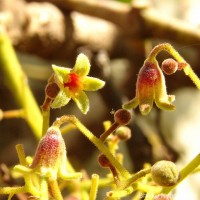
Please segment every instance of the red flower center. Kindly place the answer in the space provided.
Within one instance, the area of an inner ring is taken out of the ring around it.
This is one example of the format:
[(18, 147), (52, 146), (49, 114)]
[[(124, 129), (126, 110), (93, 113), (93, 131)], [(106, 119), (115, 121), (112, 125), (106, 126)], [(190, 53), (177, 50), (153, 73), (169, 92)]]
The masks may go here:
[(69, 88), (69, 90), (74, 92), (80, 89), (81, 85), (81, 81), (79, 76), (78, 75), (74, 73), (70, 73), (69, 76), (68, 81), (64, 83), (64, 88), (67, 87)]
[(155, 83), (159, 76), (159, 72), (156, 67), (153, 63), (147, 62), (140, 72), (139, 75), (139, 82), (142, 84), (146, 84), (150, 86), (151, 86)]

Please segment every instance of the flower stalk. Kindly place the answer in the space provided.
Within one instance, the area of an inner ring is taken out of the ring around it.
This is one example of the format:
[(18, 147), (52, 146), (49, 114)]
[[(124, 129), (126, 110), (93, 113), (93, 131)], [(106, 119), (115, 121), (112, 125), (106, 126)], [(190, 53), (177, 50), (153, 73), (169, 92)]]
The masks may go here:
[(121, 165), (109, 151), (106, 146), (102, 143), (102, 141), (91, 133), (76, 117), (72, 115), (64, 115), (56, 120), (53, 124), (53, 126), (60, 127), (63, 123), (70, 122), (74, 124), (80, 131), (83, 134), (107, 157), (111, 163), (119, 172), (124, 178), (129, 178), (130, 176), (129, 172)]

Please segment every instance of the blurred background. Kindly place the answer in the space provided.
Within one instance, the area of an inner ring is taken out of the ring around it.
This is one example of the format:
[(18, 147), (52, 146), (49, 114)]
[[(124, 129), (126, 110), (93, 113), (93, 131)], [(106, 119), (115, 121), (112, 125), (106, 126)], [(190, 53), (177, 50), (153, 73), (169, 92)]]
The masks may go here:
[[(199, 61), (200, 51), (200, 2), (196, 0), (132, 0), (73, 0), (28, 1), (22, 0), (0, 0), (0, 30), (6, 31), (15, 49), (19, 60), (38, 105), (42, 105), (44, 98), (44, 89), (48, 79), (52, 73), (51, 65), (55, 64), (60, 66), (73, 67), (77, 54), (83, 52), (88, 56), (91, 62), (90, 76), (98, 77), (106, 81), (106, 86), (99, 92), (88, 94), (90, 101), (90, 111), (86, 116), (80, 113), (72, 101), (62, 109), (51, 110), (51, 123), (58, 117), (65, 114), (75, 114), (97, 137), (104, 131), (102, 121), (109, 120), (113, 121), (113, 111), (119, 109), (123, 103), (135, 96), (135, 90), (137, 74), (150, 50), (157, 44), (165, 42), (170, 42), (192, 67), (200, 78), (200, 65)], [(172, 112), (162, 111), (155, 107), (149, 115), (143, 118), (137, 109), (133, 111), (133, 120), (129, 126), (132, 131), (132, 138), (119, 146), (124, 154), (125, 167), (134, 172), (142, 168), (145, 162), (153, 163), (160, 159), (173, 160), (181, 168), (193, 158), (200, 150), (199, 140), (200, 136), (200, 93), (182, 71), (170, 76), (166, 76), (167, 93), (176, 95), (176, 110)], [(0, 163), (4, 163), (8, 166), (18, 163), (15, 145), (19, 143), (24, 144), (26, 155), (33, 155), (37, 144), (37, 140), (27, 123), (22, 119), (3, 119), (0, 123)], [(92, 144), (76, 130), (64, 135), (69, 159), (77, 170), (85, 169), (89, 175), (93, 173), (105, 174), (98, 165), (97, 160), (98, 152)], [(182, 183), (179, 187), (181, 191), (177, 190), (174, 195), (174, 200), (185, 199), (199, 200), (200, 194), (200, 177), (194, 175)], [(0, 108), (4, 111), (19, 108), (4, 74), (0, 67)], [(157, 57), (160, 63), (170, 55), (163, 53)]]

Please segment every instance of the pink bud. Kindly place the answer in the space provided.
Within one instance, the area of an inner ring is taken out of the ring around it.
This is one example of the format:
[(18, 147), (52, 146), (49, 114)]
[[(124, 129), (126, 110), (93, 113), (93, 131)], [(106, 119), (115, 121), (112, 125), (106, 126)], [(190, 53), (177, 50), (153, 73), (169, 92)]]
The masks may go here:
[(55, 127), (50, 127), (47, 131), (46, 135), (42, 137), (39, 143), (35, 154), (34, 159), (32, 163), (31, 168), (35, 168), (39, 169), (42, 174), (45, 175), (48, 173), (53, 173), (57, 174), (58, 169), (62, 162), (63, 155), (66, 156), (66, 151), (65, 144), (60, 131), (59, 128)]

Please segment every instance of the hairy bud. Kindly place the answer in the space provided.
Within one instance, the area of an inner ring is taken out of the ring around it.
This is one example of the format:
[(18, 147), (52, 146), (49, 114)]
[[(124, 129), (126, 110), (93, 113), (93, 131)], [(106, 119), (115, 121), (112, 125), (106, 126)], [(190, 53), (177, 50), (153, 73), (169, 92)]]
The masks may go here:
[(116, 111), (114, 115), (114, 118), (115, 122), (119, 124), (120, 125), (125, 125), (129, 123), (131, 119), (131, 113), (128, 111), (124, 109), (120, 109)]
[(122, 126), (118, 128), (117, 129), (115, 132), (115, 133), (119, 139), (125, 141), (131, 138), (131, 132), (130, 128), (129, 128), (125, 126)]
[(35, 168), (39, 170), (42, 175), (47, 176), (56, 176), (57, 173), (59, 168), (62, 163), (63, 156), (66, 156), (66, 149), (65, 144), (60, 131), (59, 128), (51, 126), (47, 131), (46, 135), (44, 135), (41, 139), (39, 143), (32, 163), (31, 168)]
[(178, 68), (178, 64), (177, 61), (173, 60), (175, 59), (170, 58), (169, 59), (165, 59), (162, 63), (162, 66), (161, 67), (164, 73), (168, 75), (170, 75), (176, 72)]
[(162, 160), (164, 161), (159, 161), (154, 164), (151, 169), (151, 173), (153, 181), (159, 185), (164, 186), (172, 186), (176, 184), (178, 182), (179, 178), (179, 171), (177, 167), (173, 162), (169, 161)]

